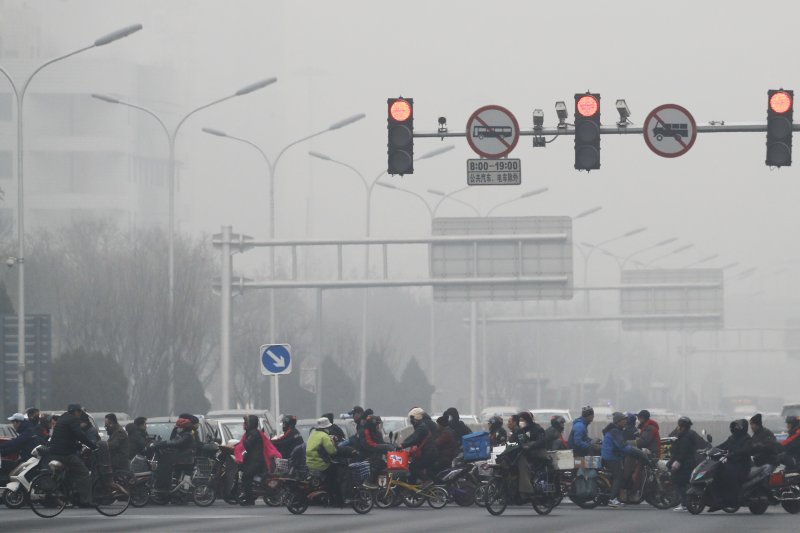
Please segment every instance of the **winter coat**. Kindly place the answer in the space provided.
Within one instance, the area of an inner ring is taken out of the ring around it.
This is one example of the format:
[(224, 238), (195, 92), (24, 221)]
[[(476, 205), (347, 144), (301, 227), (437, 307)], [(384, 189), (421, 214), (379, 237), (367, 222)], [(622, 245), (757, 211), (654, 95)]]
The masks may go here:
[(727, 460), (727, 466), (737, 471), (741, 475), (745, 475), (749, 470), (751, 466), (751, 457), (752, 439), (747, 433), (736, 435), (732, 435), (724, 442), (717, 447), (728, 451)]
[(296, 428), (291, 428), (282, 435), (272, 439), (273, 444), (284, 458), (291, 456), (293, 450), (298, 446), (304, 444), (304, 439)]
[(574, 450), (574, 455), (580, 457), (591, 454), (592, 442), (588, 435), (588, 427), (589, 423), (582, 417), (578, 417), (573, 421), (572, 428), (569, 435), (568, 441), (568, 447)]
[(692, 472), (696, 465), (696, 445), (694, 435), (698, 435), (691, 429), (684, 433), (676, 434), (677, 440), (672, 444), (671, 451), (671, 458), (666, 467), (671, 470), (674, 462), (678, 462), (680, 466), (673, 474), (673, 478), (678, 482), (684, 484), (688, 483)]
[(86, 433), (81, 428), (80, 423), (80, 419), (70, 413), (66, 412), (60, 416), (53, 430), (50, 442), (50, 454), (58, 456), (64, 456), (76, 454), (80, 451), (82, 443), (92, 449), (96, 449), (97, 445), (87, 437)]
[(413, 433), (403, 441), (400, 448), (409, 448), (413, 446), (418, 446), (421, 450), (421, 460), (427, 464), (435, 464), (437, 460), (436, 440), (437, 436), (436, 424), (428, 417), (425, 417), (416, 425)]
[(660, 458), (661, 454), (661, 439), (659, 430), (659, 426), (653, 419), (648, 419), (639, 426), (640, 434), (639, 438), (636, 441), (636, 446), (641, 449), (648, 449), (655, 458)]
[(603, 431), (604, 436), (601, 449), (601, 454), (603, 461), (622, 461), (627, 454), (631, 453), (632, 447), (624, 441), (623, 430), (611, 422)]
[(172, 457), (175, 464), (193, 464), (194, 460), (195, 444), (195, 439), (191, 429), (180, 429), (174, 431), (170, 440), (157, 443), (157, 448), (168, 450), (173, 453)]
[(567, 442), (563, 438), (563, 433), (552, 426), (545, 430), (544, 439), (546, 450), (563, 450), (567, 449)]
[(766, 464), (777, 465), (778, 461), (777, 455), (780, 447), (772, 431), (762, 426), (761, 428), (753, 433), (751, 440), (753, 460), (755, 466), (762, 466)]
[[(326, 431), (319, 429), (313, 429), (306, 444), (306, 465), (309, 470), (318, 471), (324, 471), (328, 469), (330, 465), (326, 457), (333, 456), (336, 452), (336, 448), (330, 436)], [(321, 447), (325, 452), (320, 452)]]
[(24, 421), (19, 429), (17, 437), (7, 442), (0, 444), (0, 454), (19, 453), (21, 461), (24, 461), (30, 458), (32, 450), (37, 446), (44, 443), (36, 434), (33, 426), (29, 421)]
[(375, 424), (365, 424), (362, 434), (363, 441), (360, 444), (363, 453), (368, 456), (382, 456), (385, 452), (389, 451), (391, 447), (387, 444), (384, 441), (382, 433)]
[(129, 459), (133, 459), (138, 454), (144, 453), (147, 441), (147, 436), (145, 431), (133, 423), (128, 423), (125, 428), (128, 435), (128, 451)]
[(118, 424), (115, 429), (109, 434), (107, 443), (110, 457), (110, 464), (114, 472), (122, 472), (130, 470), (129, 447), (129, 437), (125, 430)]
[(241, 441), (245, 452), (244, 457), (244, 464), (249, 467), (259, 466), (263, 469), (266, 465), (264, 460), (262, 439), (260, 430), (258, 428), (258, 418), (253, 415), (249, 415), (246, 429)]
[(455, 408), (449, 408), (442, 414), (448, 417), (448, 427), (453, 430), (453, 434), (459, 446), (461, 446), (462, 438), (465, 435), (472, 433), (472, 432), (464, 422), (460, 420), (460, 416), (458, 412)]
[(798, 428), (792, 434), (787, 436), (785, 440), (781, 442), (782, 451), (792, 456), (796, 459), (800, 459), (800, 428)]
[(452, 428), (447, 427), (440, 431), (435, 441), (438, 454), (438, 463), (440, 469), (449, 468), (453, 460), (458, 454), (460, 448), (457, 442)]

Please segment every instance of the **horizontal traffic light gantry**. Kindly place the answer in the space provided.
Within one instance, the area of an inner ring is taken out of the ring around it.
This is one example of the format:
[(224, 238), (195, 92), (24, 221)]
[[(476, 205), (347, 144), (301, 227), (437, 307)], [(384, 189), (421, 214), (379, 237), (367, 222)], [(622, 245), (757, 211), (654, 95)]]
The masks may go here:
[(575, 102), (574, 126), (575, 132), (575, 170), (587, 170), (600, 169), (600, 94), (586, 92), (588, 93), (574, 94)]
[(768, 91), (766, 158), (765, 163), (771, 167), (791, 166), (793, 115), (793, 90), (778, 89)]
[(398, 175), (413, 174), (413, 98), (389, 98), (387, 102), (388, 164), (387, 173), (391, 175)]

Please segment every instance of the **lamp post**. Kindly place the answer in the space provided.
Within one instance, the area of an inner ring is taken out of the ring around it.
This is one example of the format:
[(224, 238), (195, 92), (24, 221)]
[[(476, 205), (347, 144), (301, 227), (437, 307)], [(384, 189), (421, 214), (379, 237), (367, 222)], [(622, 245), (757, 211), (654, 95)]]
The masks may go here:
[(134, 33), (142, 29), (142, 24), (135, 24), (105, 35), (95, 40), (92, 44), (49, 60), (37, 67), (27, 78), (19, 90), (11, 75), (0, 66), (0, 74), (6, 77), (15, 95), (17, 106), (17, 182), (18, 186), (17, 197), (17, 222), (18, 244), (17, 257), (11, 259), (18, 267), (18, 304), (17, 308), (18, 328), (18, 345), (17, 396), (18, 410), (22, 412), (25, 408), (25, 392), (24, 388), (26, 344), (25, 317), (25, 289), (24, 266), (25, 253), (24, 236), (24, 129), (23, 125), (24, 109), (24, 99), (30, 84), (33, 79), (41, 70), (50, 65), (96, 47), (104, 46)]
[[(365, 233), (367, 238), (371, 236), (371, 197), (375, 185), (379, 185), (416, 194), (378, 181), (387, 171), (383, 170), (369, 182), (360, 171), (353, 166), (316, 151), (310, 151), (309, 155), (318, 159), (340, 165), (354, 172), (361, 180), (365, 188)], [(360, 405), (366, 405), (367, 346), (368, 290), (364, 290), (362, 296), (362, 328), (359, 387), (359, 399)], [(447, 145), (428, 152), (414, 159), (416, 161), (432, 158), (452, 150), (455, 146)], [(367, 278), (369, 274), (369, 247), (365, 246), (365, 254), (364, 274)]]
[(492, 212), (498, 208), (516, 201), (541, 194), (549, 191), (549, 187), (544, 187), (536, 189), (521, 194), (515, 197), (497, 204), (488, 210), (485, 217), (490, 217)]
[(454, 197), (455, 194), (470, 189), (470, 185), (447, 193), (436, 189), (427, 189), (428, 193), (441, 197), (434, 207), (433, 210), (434, 215), (445, 200), (449, 199), (455, 202), (470, 208), (475, 213), (477, 217), (481, 217), (479, 210), (474, 206), (468, 203)]
[[(270, 215), (269, 226), (270, 241), (275, 239), (275, 176), (278, 164), (288, 149), (298, 144), (328, 132), (337, 130), (364, 118), (365, 114), (361, 113), (336, 122), (324, 129), (294, 141), (283, 147), (272, 162), (264, 150), (256, 143), (247, 139), (229, 134), (223, 131), (212, 128), (202, 128), (203, 132), (219, 137), (228, 139), (245, 144), (256, 150), (262, 157), (267, 167), (269, 178), (269, 211)], [(274, 289), (269, 289), (269, 304), (270, 324), (269, 329), (270, 343), (275, 343), (275, 298)], [(279, 376), (274, 375), (273, 400), (272, 399), (275, 422), (278, 423), (280, 412)], [(228, 408), (230, 403), (230, 378), (228, 370), (227, 377), (223, 372), (222, 397), (223, 408)], [(230, 347), (223, 346), (222, 366), (230, 368)], [(275, 252), (274, 247), (270, 247), (270, 277), (275, 278)], [(223, 317), (223, 327), (229, 327), (231, 317)]]
[(719, 257), (719, 254), (711, 254), (685, 266), (682, 268), (691, 268), (696, 266), (710, 261), (715, 259)]
[[(584, 260), (583, 283), (584, 287), (588, 287), (588, 267), (591, 256), (595, 250), (604, 245), (613, 242), (636, 235), (647, 230), (647, 227), (641, 227), (629, 231), (615, 237), (610, 238), (593, 245), (586, 243), (580, 243), (589, 248), (588, 252), (584, 253), (579, 246), (578, 250), (582, 253)], [(590, 313), (590, 291), (586, 290), (585, 293), (585, 311), (587, 315)]]
[[(149, 108), (103, 95), (95, 94), (91, 96), (106, 103), (116, 104), (139, 110), (153, 117), (163, 129), (168, 141), (169, 149), (169, 185), (168, 258), (168, 314), (167, 321), (170, 338), (168, 342), (168, 359), (167, 364), (168, 386), (167, 394), (168, 398), (168, 409), (170, 414), (175, 414), (175, 395), (174, 380), (175, 376), (174, 335), (175, 267), (174, 252), (175, 230), (175, 145), (177, 136), (183, 124), (193, 115), (200, 111), (230, 99), (248, 94), (277, 82), (277, 78), (272, 77), (248, 85), (231, 94), (195, 108), (181, 118), (174, 129), (170, 130), (160, 116)], [(223, 367), (221, 377), (225, 383), (226, 377)]]

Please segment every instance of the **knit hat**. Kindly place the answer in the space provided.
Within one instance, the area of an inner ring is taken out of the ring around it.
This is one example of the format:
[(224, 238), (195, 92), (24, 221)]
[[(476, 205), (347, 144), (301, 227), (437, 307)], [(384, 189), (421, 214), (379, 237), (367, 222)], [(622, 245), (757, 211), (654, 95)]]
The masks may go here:
[(751, 417), (749, 421), (759, 426), (763, 426), (761, 413), (758, 413)]
[(651, 415), (650, 416), (650, 412), (648, 410), (642, 409), (637, 415), (637, 416), (646, 419), (644, 420), (649, 420)]
[(622, 420), (626, 420), (626, 415), (621, 412), (614, 412), (612, 416), (612, 420), (614, 424), (616, 424)]

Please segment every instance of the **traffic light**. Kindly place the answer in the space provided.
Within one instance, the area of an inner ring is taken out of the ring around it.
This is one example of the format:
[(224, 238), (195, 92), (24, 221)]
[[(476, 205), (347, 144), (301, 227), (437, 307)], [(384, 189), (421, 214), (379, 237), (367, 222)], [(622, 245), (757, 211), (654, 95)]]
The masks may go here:
[(575, 113), (574, 117), (575, 139), (575, 169), (580, 170), (600, 169), (600, 95), (587, 92), (582, 94), (575, 94)]
[(768, 90), (767, 131), (767, 142), (766, 165), (772, 167), (791, 166), (793, 108), (793, 90)]
[(388, 108), (387, 128), (388, 132), (388, 168), (387, 172), (391, 175), (413, 174), (413, 98), (391, 98), (387, 100)]

